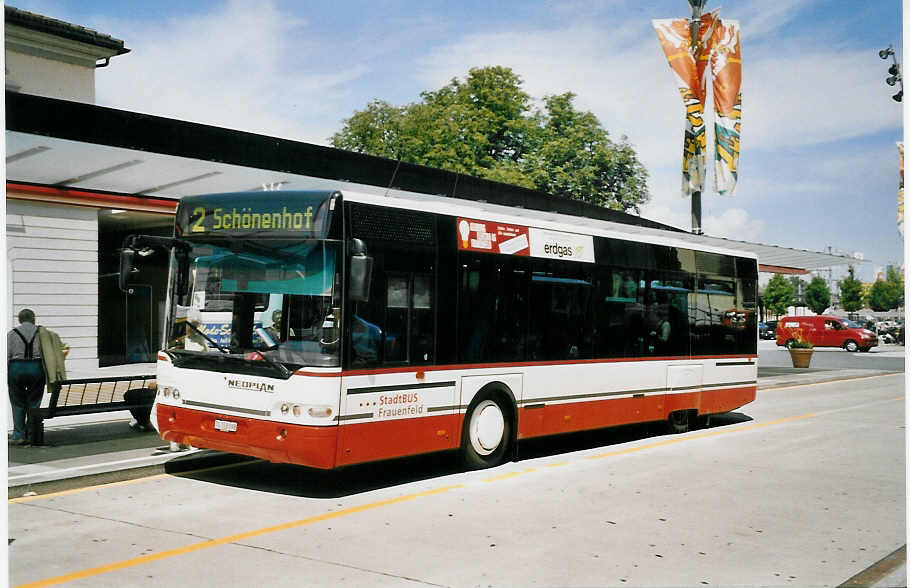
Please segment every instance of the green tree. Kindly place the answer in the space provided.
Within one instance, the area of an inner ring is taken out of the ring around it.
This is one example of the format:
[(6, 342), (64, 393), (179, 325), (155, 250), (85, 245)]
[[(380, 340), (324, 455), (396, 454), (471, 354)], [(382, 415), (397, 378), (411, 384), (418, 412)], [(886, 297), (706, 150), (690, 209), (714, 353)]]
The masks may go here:
[(807, 307), (813, 312), (817, 314), (823, 314), (830, 304), (831, 300), (831, 293), (824, 279), (819, 276), (814, 276), (806, 288), (805, 293), (805, 302)]
[(891, 297), (891, 308), (895, 308), (904, 307), (904, 281), (899, 271), (893, 266), (888, 268), (885, 281), (890, 291)]
[(421, 93), (421, 101), (398, 107), (377, 99), (343, 121), (343, 128), (330, 139), (336, 147), (464, 173), (560, 195), (620, 210), (638, 210), (649, 198), (646, 182), (648, 174), (626, 137), (615, 144), (593, 113), (575, 110), (572, 92), (543, 98), (543, 109), (533, 107), (534, 100), (521, 89), (522, 79), (508, 67), (493, 66), (471, 69), (464, 80), (454, 79), (440, 89)]
[(793, 303), (795, 291), (792, 283), (780, 274), (775, 274), (765, 288), (764, 297), (764, 306), (774, 314), (779, 315), (785, 314), (788, 306)]
[(851, 265), (848, 270), (848, 276), (839, 282), (841, 306), (848, 312), (854, 312), (860, 310), (863, 306), (862, 283), (855, 278), (855, 270)]
[(868, 303), (872, 310), (879, 311), (885, 311), (904, 306), (904, 286), (903, 279), (898, 271), (893, 267), (889, 267), (886, 276), (886, 280), (877, 280), (871, 286), (868, 296)]
[(892, 305), (893, 298), (891, 289), (885, 280), (876, 280), (872, 285), (869, 293), (867, 302), (869, 307), (874, 311), (886, 311), (894, 308)]

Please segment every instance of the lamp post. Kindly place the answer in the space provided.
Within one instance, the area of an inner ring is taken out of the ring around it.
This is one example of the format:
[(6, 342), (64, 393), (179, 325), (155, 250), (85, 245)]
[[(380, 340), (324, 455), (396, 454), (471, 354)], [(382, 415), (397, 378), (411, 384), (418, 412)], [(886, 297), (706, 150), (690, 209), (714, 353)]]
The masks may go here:
[(881, 59), (886, 60), (889, 56), (892, 57), (893, 63), (888, 69), (888, 73), (891, 74), (885, 81), (889, 86), (893, 86), (897, 83), (900, 83), (900, 88), (898, 92), (892, 96), (892, 99), (898, 102), (902, 102), (903, 86), (899, 63), (898, 60), (891, 44), (887, 49), (880, 50), (879, 55)]
[[(691, 50), (696, 60), (699, 58), (700, 48), (700, 21), (703, 8), (708, 0), (688, 0), (692, 10), (690, 22), (690, 36)], [(691, 195), (691, 217), (692, 233), (698, 235), (704, 234), (702, 227), (701, 196), (701, 191), (694, 191)]]

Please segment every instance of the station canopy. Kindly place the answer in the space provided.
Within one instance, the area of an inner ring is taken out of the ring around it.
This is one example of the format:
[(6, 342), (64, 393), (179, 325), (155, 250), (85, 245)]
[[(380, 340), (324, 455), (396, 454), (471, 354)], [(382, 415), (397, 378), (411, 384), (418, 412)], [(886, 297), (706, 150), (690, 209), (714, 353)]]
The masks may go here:
[(6, 92), (6, 164), (7, 192), (10, 197), (156, 212), (170, 212), (181, 197), (194, 194), (279, 189), (352, 189), (376, 193), (400, 190), (460, 198), (592, 218), (623, 225), (622, 231), (643, 234), (669, 230), (675, 240), (757, 254), (762, 272), (801, 274), (816, 269), (853, 264), (863, 261), (852, 257), (693, 234), (640, 217), (456, 173), (290, 140), (43, 97)]

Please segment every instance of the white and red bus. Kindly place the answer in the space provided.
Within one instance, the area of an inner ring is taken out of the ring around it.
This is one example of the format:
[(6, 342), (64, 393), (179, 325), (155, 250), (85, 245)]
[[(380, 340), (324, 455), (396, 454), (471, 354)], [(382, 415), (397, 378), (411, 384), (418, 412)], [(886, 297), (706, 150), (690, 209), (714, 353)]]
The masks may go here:
[[(641, 422), (666, 421), (672, 430), (685, 431), (696, 418), (731, 411), (754, 400), (757, 380), (757, 259), (741, 252), (696, 247), (668, 231), (460, 199), (396, 192), (388, 196), (346, 191), (283, 191), (204, 195), (184, 198), (179, 204), (172, 247), (165, 341), (158, 355), (158, 392), (152, 419), (163, 440), (319, 468), (329, 468), (429, 452), (459, 450), (469, 468), (489, 467), (508, 459), (518, 440)], [(122, 276), (127, 281), (141, 236), (125, 249)]]

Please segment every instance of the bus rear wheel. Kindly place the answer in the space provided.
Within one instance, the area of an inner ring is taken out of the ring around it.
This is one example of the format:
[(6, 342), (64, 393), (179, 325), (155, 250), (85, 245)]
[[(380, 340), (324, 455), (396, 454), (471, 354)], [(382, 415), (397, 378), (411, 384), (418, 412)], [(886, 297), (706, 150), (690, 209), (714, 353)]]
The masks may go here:
[(512, 429), (511, 419), (507, 410), (501, 400), (487, 396), (478, 401), (467, 413), (463, 428), (461, 450), (464, 463), (469, 469), (482, 469), (492, 467), (501, 463), (507, 454), (511, 439)]

